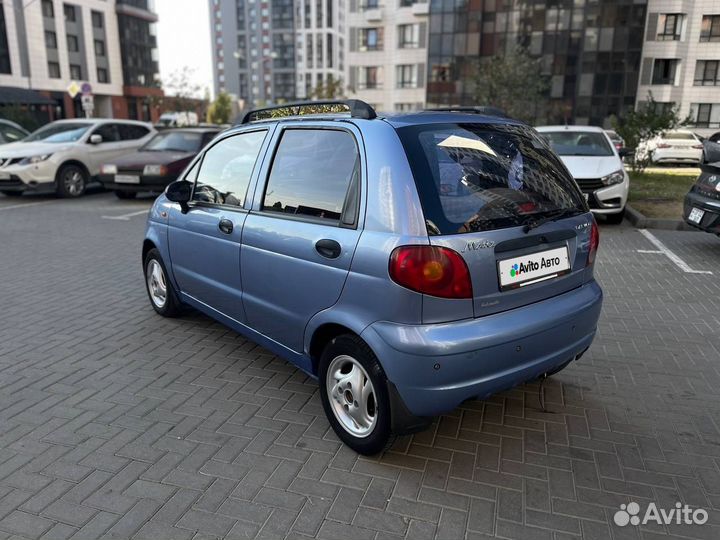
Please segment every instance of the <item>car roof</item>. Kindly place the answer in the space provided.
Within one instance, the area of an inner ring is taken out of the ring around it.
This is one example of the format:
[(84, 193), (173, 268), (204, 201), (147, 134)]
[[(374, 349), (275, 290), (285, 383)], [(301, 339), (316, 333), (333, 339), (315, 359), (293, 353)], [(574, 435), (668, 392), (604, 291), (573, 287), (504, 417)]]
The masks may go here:
[(550, 125), (546, 126), (537, 126), (535, 129), (540, 132), (558, 131), (579, 132), (588, 132), (605, 133), (605, 130), (603, 128), (595, 126), (577, 125)]

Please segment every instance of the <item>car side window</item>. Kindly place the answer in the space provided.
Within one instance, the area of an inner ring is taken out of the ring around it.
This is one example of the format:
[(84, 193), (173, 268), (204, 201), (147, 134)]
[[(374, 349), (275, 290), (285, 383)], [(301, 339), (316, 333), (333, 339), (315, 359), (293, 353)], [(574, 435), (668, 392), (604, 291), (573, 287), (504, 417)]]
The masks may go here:
[(111, 142), (116, 142), (120, 141), (120, 135), (119, 133), (118, 124), (111, 123), (109, 124), (104, 124), (96, 128), (93, 134), (98, 134), (102, 136), (102, 143)]
[(9, 143), (15, 142), (23, 139), (26, 135), (22, 132), (10, 126), (3, 126), (0, 130), (0, 136), (4, 142)]
[(205, 152), (197, 177), (196, 185), (193, 194), (193, 201), (238, 206), (242, 208), (254, 167), (267, 132), (265, 129), (231, 136), (220, 141)]
[[(359, 153), (354, 137), (346, 131), (326, 129), (287, 129), (283, 134), (276, 153), (269, 177), (263, 202), (263, 210), (312, 217), (339, 223), (345, 206), (353, 205), (350, 211), (354, 222), (357, 193), (350, 195), (349, 190), (351, 185), (357, 191), (360, 167)], [(343, 224), (350, 224), (347, 219), (343, 219)]]
[(119, 131), (121, 140), (136, 140), (141, 138), (145, 136), (149, 133), (148, 129), (142, 126), (130, 124), (119, 124)]

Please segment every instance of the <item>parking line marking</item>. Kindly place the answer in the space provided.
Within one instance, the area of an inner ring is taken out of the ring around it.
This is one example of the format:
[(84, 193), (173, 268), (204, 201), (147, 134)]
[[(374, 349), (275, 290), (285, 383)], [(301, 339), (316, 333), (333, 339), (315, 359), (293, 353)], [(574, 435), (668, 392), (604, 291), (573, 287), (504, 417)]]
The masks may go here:
[(130, 218), (136, 216), (143, 214), (147, 214), (149, 211), (149, 209), (144, 209), (144, 210), (136, 212), (115, 216), (100, 216), (104, 219), (113, 220), (120, 220), (129, 221)]
[(637, 253), (650, 254), (663, 254), (663, 251), (657, 250), (647, 250), (640, 249), (636, 250)]
[(44, 205), (54, 203), (58, 201), (40, 201), (38, 202), (26, 203), (7, 206), (0, 206), (0, 211), (4, 210), (8, 210), (33, 206)]
[(669, 249), (656, 237), (646, 229), (639, 229), (639, 232), (661, 252), (665, 255), (677, 266), (686, 273), (697, 274), (707, 274), (712, 275), (713, 271), (694, 270), (677, 255)]

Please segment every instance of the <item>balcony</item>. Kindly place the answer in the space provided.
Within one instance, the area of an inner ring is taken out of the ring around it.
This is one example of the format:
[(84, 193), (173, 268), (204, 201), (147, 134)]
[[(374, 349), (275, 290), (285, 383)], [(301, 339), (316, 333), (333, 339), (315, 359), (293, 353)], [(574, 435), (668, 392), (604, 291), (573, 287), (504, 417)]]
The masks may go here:
[(424, 16), (429, 14), (429, 1), (421, 1), (415, 2), (412, 6), (412, 11), (413, 15), (418, 16)]
[(382, 21), (383, 15), (383, 7), (376, 3), (369, 3), (362, 6), (362, 10), (364, 14), (365, 20), (369, 23)]

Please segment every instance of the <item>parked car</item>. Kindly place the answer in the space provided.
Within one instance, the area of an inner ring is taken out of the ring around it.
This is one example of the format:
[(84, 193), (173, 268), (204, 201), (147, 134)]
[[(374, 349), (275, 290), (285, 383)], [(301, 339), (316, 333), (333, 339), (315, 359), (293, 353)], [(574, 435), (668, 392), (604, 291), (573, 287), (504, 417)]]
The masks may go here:
[(703, 145), (697, 135), (690, 131), (684, 130), (676, 130), (659, 135), (650, 140), (641, 142), (637, 150), (638, 157), (645, 158), (649, 158), (651, 162), (655, 164), (668, 163), (687, 163), (695, 165), (699, 164), (702, 160), (703, 150)]
[(158, 121), (159, 126), (167, 128), (168, 127), (179, 127), (196, 126), (198, 123), (198, 117), (197, 113), (190, 111), (181, 111), (177, 112), (168, 112), (161, 114), (161, 115)]
[(599, 127), (581, 126), (543, 126), (536, 129), (547, 140), (572, 175), (582, 191), (593, 213), (605, 216), (609, 223), (622, 223), (629, 191), (629, 176), (625, 170), (618, 151), (605, 131)]
[[(142, 253), (147, 292), (153, 309), (162, 316), (176, 316), (183, 303), (194, 307), (290, 361), (319, 382), (321, 401), (329, 421), (339, 438), (359, 453), (373, 454), (388, 446), (392, 434), (422, 429), (431, 417), (454, 408), (467, 399), (484, 397), (523, 382), (554, 373), (582, 355), (594, 340), (603, 294), (592, 273), (599, 240), (597, 225), (579, 189), (562, 163), (532, 128), (513, 120), (468, 113), (422, 112), (379, 118), (365, 102), (349, 100), (349, 114), (333, 113), (255, 120), (258, 111), (248, 113), (241, 125), (223, 133), (202, 151), (179, 180), (169, 185), (150, 210)], [(300, 112), (307, 104), (290, 104)]]
[(716, 132), (707, 138), (707, 140), (708, 140), (715, 143), (720, 143), (720, 132)]
[(17, 124), (11, 121), (3, 119), (0, 119), (0, 145), (16, 142), (20, 141), (29, 135), (29, 132)]
[(714, 142), (707, 140), (704, 144), (704, 153), (705, 159), (701, 166), (701, 173), (685, 198), (683, 215), (685, 222), (694, 227), (704, 231), (720, 235), (720, 142)]
[(135, 152), (121, 156), (110, 163), (102, 165), (99, 179), (106, 189), (113, 190), (118, 197), (124, 199), (134, 198), (140, 191), (163, 191), (170, 182), (174, 181), (198, 152), (221, 131), (217, 127), (204, 128), (170, 129), (157, 134), (148, 142)]
[(612, 130), (605, 130), (605, 132), (608, 136), (612, 143), (615, 147), (619, 154), (625, 147), (625, 142), (623, 138), (616, 132)]
[(77, 197), (83, 195), (88, 184), (99, 175), (101, 164), (142, 146), (157, 132), (149, 124), (126, 120), (100, 119), (57, 120), (37, 130), (21, 141), (0, 147), (0, 192), (7, 195), (18, 195), (27, 191), (55, 191), (60, 197)]

